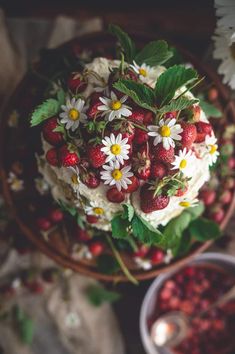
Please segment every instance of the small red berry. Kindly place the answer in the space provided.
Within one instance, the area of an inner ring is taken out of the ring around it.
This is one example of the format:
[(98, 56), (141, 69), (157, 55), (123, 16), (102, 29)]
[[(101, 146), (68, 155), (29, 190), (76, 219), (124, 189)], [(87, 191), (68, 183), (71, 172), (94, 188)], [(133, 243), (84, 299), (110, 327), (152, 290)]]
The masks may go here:
[(235, 158), (234, 157), (230, 157), (228, 160), (228, 167), (231, 169), (235, 169)]
[(205, 141), (206, 134), (207, 135), (211, 135), (212, 131), (212, 127), (210, 123), (205, 123), (207, 122), (198, 121), (200, 122), (196, 122), (195, 124), (197, 132), (197, 137), (196, 135), (195, 143), (199, 143)]
[(150, 163), (151, 165), (150, 158), (148, 148), (148, 144), (141, 146), (138, 150), (133, 156), (132, 161), (132, 165), (135, 175), (140, 179), (146, 180), (149, 178), (150, 174)]
[(140, 196), (140, 206), (142, 211), (146, 213), (150, 213), (154, 211), (159, 210), (166, 208), (169, 203), (170, 199), (168, 196), (164, 195), (160, 195), (154, 196), (154, 190), (149, 189), (149, 185), (145, 183), (145, 185), (141, 187)]
[(191, 148), (191, 147), (194, 142), (196, 138), (197, 134), (196, 126), (193, 124), (183, 122), (182, 121), (181, 126), (183, 130), (180, 134), (181, 135), (181, 139), (180, 141), (182, 145), (182, 148), (186, 147), (187, 149)]
[(38, 227), (39, 227), (40, 230), (44, 231), (48, 231), (52, 226), (51, 222), (48, 218), (44, 217), (41, 217), (37, 218), (36, 222)]
[(228, 190), (226, 190), (220, 195), (219, 200), (223, 205), (230, 203), (232, 199), (232, 193)]
[(211, 88), (208, 92), (208, 100), (212, 102), (218, 99), (218, 90), (215, 88)]
[(224, 218), (225, 214), (224, 210), (220, 207), (218, 207), (213, 210), (215, 211), (212, 211), (210, 215), (211, 219), (217, 223), (221, 223)]
[(163, 163), (155, 161), (151, 166), (151, 178), (155, 179), (157, 178), (161, 179), (165, 176), (166, 176), (168, 171), (166, 166)]
[(54, 148), (52, 148), (48, 150), (46, 154), (46, 159), (49, 164), (53, 166), (58, 167), (59, 165), (58, 153), (56, 149)]
[(82, 75), (79, 73), (72, 73), (68, 79), (67, 84), (68, 88), (75, 94), (83, 92), (86, 88), (87, 87), (87, 83), (84, 79)]
[(97, 223), (99, 220), (99, 218), (93, 215), (86, 215), (86, 219), (88, 223), (93, 224)]
[(87, 116), (92, 119), (94, 119), (99, 115), (102, 113), (102, 112), (97, 108), (103, 104), (99, 101), (97, 102), (96, 102), (90, 105), (90, 106), (87, 111)]
[(141, 124), (143, 123), (145, 115), (145, 111), (144, 110), (140, 108), (140, 109), (133, 110), (131, 115), (128, 118), (128, 120), (135, 122), (133, 123)]
[(130, 179), (132, 183), (128, 185), (127, 189), (126, 189), (121, 190), (125, 193), (132, 193), (136, 191), (139, 187), (140, 184), (138, 178), (134, 176), (133, 176), (128, 179)]
[(100, 185), (100, 181), (99, 179), (95, 174), (94, 172), (90, 172), (86, 173), (81, 173), (81, 178), (82, 182), (88, 186), (88, 187), (94, 189), (92, 188), (96, 188)]
[(80, 160), (76, 152), (70, 152), (67, 146), (65, 145), (59, 149), (59, 158), (61, 162), (62, 166), (67, 167), (74, 166), (78, 164)]
[(57, 117), (52, 117), (45, 121), (44, 125), (42, 130), (44, 139), (49, 143), (54, 146), (57, 146), (63, 143), (64, 140), (63, 135), (62, 133), (54, 131), (58, 126)]
[(175, 155), (175, 151), (173, 147), (169, 147), (171, 148), (168, 150), (165, 149), (162, 144), (156, 144), (158, 145), (154, 146), (152, 150), (154, 159), (157, 161), (160, 161), (164, 163), (171, 163), (174, 161)]
[(120, 203), (124, 201), (125, 199), (125, 193), (124, 195), (123, 191), (118, 191), (116, 187), (112, 187), (114, 188), (109, 189), (106, 194), (107, 199), (111, 202), (116, 203)]
[(106, 156), (101, 150), (101, 148), (104, 146), (100, 144), (96, 145), (90, 145), (87, 150), (87, 155), (90, 163), (94, 168), (98, 168), (105, 164)]
[(143, 123), (146, 125), (152, 124), (153, 122), (154, 116), (153, 112), (147, 111), (146, 112), (144, 116)]
[(102, 254), (104, 250), (104, 244), (102, 242), (96, 241), (94, 242), (93, 242), (89, 245), (89, 249), (93, 256), (97, 257), (98, 256)]
[(148, 133), (145, 131), (139, 128), (137, 128), (135, 129), (135, 133), (134, 140), (135, 144), (142, 144), (146, 142), (149, 138)]
[(149, 246), (142, 244), (144, 245), (140, 245), (137, 250), (133, 253), (133, 256), (136, 257), (144, 258), (147, 254), (149, 251)]
[(52, 221), (50, 222), (57, 223), (63, 220), (64, 216), (63, 212), (59, 209), (58, 208), (54, 208), (54, 209), (49, 210), (48, 215), (49, 219)]
[(91, 239), (91, 235), (89, 234), (87, 230), (80, 228), (82, 227), (77, 226), (76, 229), (75, 229), (73, 234), (75, 239), (81, 242), (86, 242), (90, 240)]
[(155, 248), (151, 250), (150, 255), (152, 264), (156, 265), (157, 264), (162, 263), (164, 259), (164, 253), (161, 249)]
[(208, 206), (213, 204), (216, 198), (216, 192), (214, 190), (204, 189), (205, 190), (201, 190), (199, 194), (199, 199), (201, 199), (206, 206)]

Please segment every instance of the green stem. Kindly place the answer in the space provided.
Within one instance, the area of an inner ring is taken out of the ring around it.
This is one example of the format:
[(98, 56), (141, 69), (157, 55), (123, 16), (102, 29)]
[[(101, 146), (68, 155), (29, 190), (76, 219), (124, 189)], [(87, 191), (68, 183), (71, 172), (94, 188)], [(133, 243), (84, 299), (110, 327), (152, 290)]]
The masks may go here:
[(138, 285), (138, 281), (133, 277), (124, 263), (120, 255), (120, 254), (114, 245), (114, 244), (110, 237), (107, 235), (106, 237), (109, 244), (113, 253), (123, 272), (125, 274), (129, 281), (136, 285)]
[(182, 96), (187, 92), (191, 90), (202, 82), (205, 78), (206, 77), (203, 77), (194, 84), (188, 88), (184, 91), (177, 97), (174, 99), (176, 100), (180, 98)]
[(140, 125), (135, 123), (131, 122), (133, 125), (134, 126), (137, 128), (138, 128), (146, 132), (148, 132), (148, 129), (143, 126)]

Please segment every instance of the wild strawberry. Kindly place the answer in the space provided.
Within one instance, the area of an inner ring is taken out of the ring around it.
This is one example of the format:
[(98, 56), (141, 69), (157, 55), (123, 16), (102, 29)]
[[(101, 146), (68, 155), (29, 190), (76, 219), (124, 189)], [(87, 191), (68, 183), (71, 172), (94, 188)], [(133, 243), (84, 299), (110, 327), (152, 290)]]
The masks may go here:
[(185, 147), (189, 149), (190, 149), (195, 140), (197, 135), (197, 131), (195, 125), (193, 124), (182, 122), (181, 125), (183, 132), (180, 133), (181, 137), (181, 139), (180, 141), (182, 145), (182, 149)]
[(168, 150), (167, 150), (163, 147), (162, 143), (160, 143), (153, 147), (152, 151), (154, 160), (163, 162), (164, 163), (171, 163), (174, 161), (175, 151), (173, 147), (169, 147), (171, 148)]
[(186, 185), (185, 184), (184, 188), (181, 188), (177, 189), (176, 193), (175, 194), (176, 197), (180, 197), (184, 195), (187, 191), (188, 190), (188, 186)]
[(168, 171), (166, 166), (163, 163), (155, 161), (155, 162), (152, 163), (151, 168), (151, 178), (155, 179), (157, 178), (161, 179), (165, 176), (166, 176)]
[(146, 110), (144, 117), (143, 122), (145, 125), (148, 125), (153, 123), (154, 116), (153, 112), (149, 111)]
[(135, 81), (139, 80), (138, 79), (138, 75), (133, 71), (129, 69), (128, 68), (125, 72), (124, 77), (125, 79), (129, 79)]
[(136, 109), (132, 111), (132, 115), (128, 117), (128, 120), (135, 122), (133, 123), (141, 124), (143, 123), (145, 115), (145, 111), (143, 109), (139, 108), (140, 109)]
[(210, 214), (211, 219), (217, 223), (221, 223), (224, 218), (225, 214), (224, 210), (223, 209), (220, 205), (214, 207)]
[(228, 160), (228, 166), (230, 169), (234, 169), (235, 167), (235, 158), (234, 157), (230, 157)]
[(193, 116), (192, 118), (194, 122), (198, 122), (200, 121), (201, 111), (201, 107), (198, 105), (196, 105), (192, 107)]
[(199, 199), (202, 200), (205, 205), (208, 206), (213, 204), (216, 198), (216, 192), (214, 190), (208, 189), (203, 189), (205, 190), (201, 190), (199, 194)]
[(218, 99), (218, 90), (215, 88), (211, 88), (208, 92), (208, 100), (212, 102)]
[(119, 122), (113, 126), (114, 131), (113, 129), (112, 133), (113, 132), (115, 136), (119, 134), (120, 132), (122, 135), (122, 139), (127, 138), (128, 138), (128, 144), (132, 145), (131, 144), (132, 140), (133, 141), (135, 134), (135, 128), (132, 123), (126, 120)]
[(58, 153), (56, 149), (54, 148), (52, 148), (48, 150), (46, 154), (46, 159), (49, 164), (53, 166), (58, 167), (59, 165)]
[(170, 119), (168, 118), (172, 119), (177, 117), (178, 112), (177, 111), (173, 111), (171, 112), (167, 112), (164, 117), (166, 118), (164, 119)]
[(68, 79), (67, 84), (68, 88), (75, 94), (82, 92), (86, 89), (87, 85), (87, 83), (83, 76), (79, 73), (72, 73)]
[(53, 131), (58, 127), (57, 117), (53, 117), (46, 120), (46, 121), (43, 126), (43, 128), (42, 130), (44, 139), (49, 143), (54, 146), (57, 146), (63, 143), (64, 139), (62, 133)]
[(130, 179), (132, 183), (128, 185), (127, 189), (126, 189), (121, 190), (125, 193), (132, 193), (136, 191), (139, 187), (140, 184), (138, 179), (134, 176), (133, 176), (128, 179)]
[(143, 130), (139, 128), (137, 128), (135, 129), (135, 133), (134, 142), (137, 144), (142, 144), (146, 142), (147, 142), (148, 138), (149, 138), (148, 133)]
[(219, 200), (223, 205), (226, 204), (230, 203), (232, 199), (232, 193), (228, 190), (224, 190), (222, 194), (220, 195)]
[(138, 149), (140, 150), (136, 152), (132, 159), (133, 169), (136, 176), (141, 179), (146, 180), (149, 178), (150, 174), (150, 165), (151, 165), (148, 148), (148, 146), (147, 144), (142, 146)]
[(164, 253), (161, 249), (157, 248), (154, 248), (150, 251), (151, 263), (155, 265), (163, 262), (164, 258)]
[(59, 158), (61, 162), (62, 166), (67, 167), (74, 166), (78, 164), (80, 160), (76, 152), (70, 152), (67, 146), (65, 145), (63, 145), (59, 150)]
[(235, 179), (231, 177), (229, 177), (225, 180), (224, 187), (227, 189), (231, 189), (235, 187)]
[(101, 149), (103, 145), (101, 144), (97, 144), (99, 145), (90, 145), (87, 150), (87, 154), (89, 161), (92, 166), (92, 167), (97, 168), (101, 167), (104, 163), (105, 165), (106, 156), (101, 150)]
[(52, 226), (51, 222), (48, 218), (44, 217), (39, 217), (38, 219), (37, 217), (36, 223), (40, 230), (44, 231), (48, 231)]
[(99, 101), (97, 101), (90, 105), (90, 106), (87, 111), (87, 116), (91, 119), (96, 119), (97, 116), (101, 114), (101, 111), (97, 108), (103, 104)]
[(104, 248), (105, 248), (103, 243), (99, 241), (95, 241), (93, 242), (89, 245), (89, 249), (93, 256), (97, 257), (98, 256), (102, 254), (104, 250)]
[(78, 226), (77, 226), (75, 230), (74, 231), (73, 235), (76, 240), (80, 242), (86, 242), (90, 240), (91, 238), (91, 236), (87, 230), (83, 229)]
[(96, 188), (100, 185), (100, 181), (99, 179), (94, 172), (90, 171), (88, 172), (82, 172), (81, 175), (81, 179), (84, 184), (85, 184), (90, 188)]
[(143, 244), (139, 246), (137, 250), (133, 253), (133, 256), (136, 257), (144, 258), (147, 254), (149, 251), (149, 246)]
[(197, 136), (196, 137), (195, 142), (198, 143), (205, 141), (206, 134), (207, 135), (211, 135), (212, 131), (212, 127), (210, 123), (208, 123), (200, 121), (195, 124), (197, 132)]
[(86, 219), (88, 223), (93, 224), (97, 223), (99, 220), (99, 218), (97, 216), (93, 215), (86, 215)]
[(49, 209), (48, 216), (51, 221), (51, 222), (56, 223), (57, 223), (63, 220), (64, 216), (63, 212), (58, 208), (54, 208), (50, 210)]
[(141, 210), (146, 213), (148, 213), (166, 208), (169, 203), (169, 197), (165, 195), (160, 195), (154, 196), (154, 190), (149, 189), (149, 185), (145, 184), (141, 189), (140, 194), (140, 202)]
[(124, 193), (122, 192), (124, 191), (118, 191), (116, 187), (113, 187), (107, 191), (106, 196), (109, 201), (115, 203), (120, 203), (124, 201), (125, 197)]

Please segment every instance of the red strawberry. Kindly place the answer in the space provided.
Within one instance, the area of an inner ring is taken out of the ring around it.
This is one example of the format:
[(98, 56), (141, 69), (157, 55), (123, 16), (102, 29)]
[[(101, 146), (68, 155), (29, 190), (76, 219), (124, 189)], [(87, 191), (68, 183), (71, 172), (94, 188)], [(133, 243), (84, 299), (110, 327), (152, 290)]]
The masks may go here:
[(212, 131), (212, 127), (210, 123), (207, 123), (205, 122), (200, 121), (196, 123), (197, 136), (195, 140), (196, 143), (199, 143), (205, 141), (206, 134), (207, 135), (211, 135)]
[(168, 150), (165, 149), (161, 143), (153, 147), (153, 156), (155, 160), (160, 161), (164, 163), (171, 163), (174, 161), (175, 151), (173, 147), (169, 147), (171, 148)]
[(149, 111), (146, 111), (144, 116), (143, 123), (146, 125), (152, 124), (153, 122), (154, 116), (153, 112)]
[(53, 117), (49, 119), (44, 123), (42, 131), (43, 131), (43, 136), (45, 140), (49, 143), (54, 146), (57, 146), (63, 143), (64, 139), (62, 133), (58, 132), (55, 132), (54, 129), (57, 128), (58, 124), (57, 121), (57, 117)]
[(101, 149), (103, 145), (101, 144), (97, 144), (99, 145), (90, 145), (87, 150), (87, 154), (90, 164), (95, 168), (101, 167), (104, 163), (105, 165), (106, 156), (101, 150)]
[(160, 195), (154, 196), (154, 190), (149, 189), (149, 185), (145, 184), (141, 189), (140, 194), (140, 202), (141, 210), (146, 213), (148, 213), (166, 208), (169, 203), (170, 200), (168, 196), (164, 195)]
[(120, 132), (122, 135), (122, 139), (127, 138), (128, 138), (128, 144), (132, 145), (131, 144), (132, 140), (133, 141), (135, 134), (135, 128), (132, 123), (126, 120), (119, 122), (117, 126), (118, 127), (117, 130), (115, 126), (114, 125), (114, 130), (112, 131), (116, 137)]
[(97, 102), (96, 102), (90, 105), (90, 106), (87, 111), (87, 113), (88, 117), (92, 119), (96, 119), (96, 117), (102, 113), (99, 109), (98, 111), (98, 107), (102, 105), (103, 104), (99, 101)]
[(93, 224), (97, 223), (99, 220), (99, 218), (94, 215), (86, 215), (86, 219), (88, 223)]
[(170, 118), (171, 119), (176, 118), (176, 117), (178, 113), (177, 111), (173, 111), (171, 112), (167, 112), (165, 115), (165, 119), (169, 119)]
[(232, 193), (228, 190), (224, 190), (222, 194), (220, 195), (219, 200), (223, 205), (226, 204), (230, 203), (232, 199)]
[(151, 168), (151, 178), (155, 179), (157, 178), (161, 179), (165, 176), (166, 176), (168, 171), (166, 166), (162, 163), (160, 162), (156, 162), (156, 161), (152, 163)]
[(79, 241), (82, 242), (86, 242), (90, 240), (91, 239), (91, 235), (89, 234), (87, 230), (83, 229), (78, 226), (77, 226), (73, 234), (74, 238)]
[(217, 223), (222, 223), (220, 222), (224, 219), (225, 213), (223, 209), (219, 204), (218, 206), (214, 207), (211, 213), (210, 214), (211, 219)]
[(224, 186), (225, 188), (230, 189), (234, 188), (235, 186), (235, 182), (234, 178), (230, 177), (228, 177), (225, 181)]
[(143, 130), (139, 128), (136, 128), (135, 131), (134, 142), (137, 144), (142, 144), (146, 142), (147, 142), (148, 138), (149, 138), (148, 133)]
[(36, 223), (40, 230), (44, 231), (48, 231), (52, 226), (51, 222), (48, 218), (44, 217), (39, 217), (38, 219), (37, 217)]
[(180, 197), (184, 195), (187, 191), (188, 190), (188, 186), (187, 185), (183, 188), (179, 188), (176, 192), (175, 196)]
[(100, 181), (97, 176), (96, 176), (94, 172), (90, 171), (88, 172), (82, 172), (81, 174), (81, 178), (82, 182), (88, 186), (90, 188), (97, 188), (99, 186), (100, 182)]
[(215, 88), (211, 88), (208, 92), (208, 100), (212, 102), (218, 99), (218, 90)]
[(77, 154), (78, 153), (72, 152), (71, 153), (66, 145), (63, 145), (59, 150), (59, 158), (61, 162), (62, 166), (67, 167), (74, 166), (78, 164), (80, 160), (80, 159)]
[(125, 197), (124, 193), (122, 192), (124, 191), (118, 191), (116, 187), (113, 187), (107, 191), (106, 196), (109, 201), (115, 203), (120, 203), (124, 201)]
[(136, 191), (139, 187), (140, 184), (138, 179), (134, 176), (128, 178), (130, 179), (132, 183), (128, 185), (127, 189), (126, 189), (121, 190), (125, 193), (132, 193)]
[(200, 191), (199, 197), (203, 202), (206, 206), (208, 206), (214, 203), (214, 202), (216, 198), (216, 192), (213, 190), (209, 189), (205, 189)]
[(142, 244), (144, 245), (140, 245), (137, 250), (133, 253), (133, 256), (136, 257), (144, 258), (147, 254), (149, 250), (149, 246)]
[(129, 79), (135, 81), (139, 80), (138, 79), (138, 75), (133, 71), (129, 69), (127, 69), (124, 75), (125, 80), (126, 79)]
[(234, 169), (235, 167), (235, 158), (234, 157), (230, 157), (228, 160), (228, 166), (230, 169)]
[(142, 109), (140, 108), (132, 111), (132, 115), (128, 117), (128, 120), (130, 120), (134, 122), (135, 123), (139, 124), (143, 123), (145, 115), (145, 111)]
[(182, 145), (182, 148), (186, 147), (186, 148), (190, 149), (196, 138), (197, 134), (196, 126), (193, 124), (183, 122), (182, 121), (181, 126), (183, 130), (180, 134), (182, 138), (180, 141)]
[(84, 80), (83, 76), (79, 73), (75, 73), (71, 74), (67, 82), (67, 85), (70, 90), (74, 93), (76, 94), (81, 92), (85, 90), (87, 86), (87, 82)]
[(46, 159), (47, 161), (50, 165), (58, 167), (59, 165), (58, 153), (56, 149), (54, 148), (52, 148), (48, 150), (46, 154)]
[(157, 248), (153, 248), (150, 253), (151, 260), (152, 264), (156, 265), (157, 264), (162, 263), (164, 259), (164, 253), (161, 249)]
[(147, 144), (145, 145), (140, 147), (139, 151), (135, 153), (132, 160), (134, 172), (137, 177), (141, 179), (146, 180), (149, 178), (150, 174), (150, 159), (148, 150), (148, 146)]
[(94, 241), (96, 242), (92, 242), (89, 246), (89, 249), (93, 256), (97, 257), (98, 256), (102, 254), (104, 250), (104, 245), (103, 243), (99, 241)]
[(57, 223), (63, 220), (64, 216), (63, 212), (61, 210), (57, 208), (54, 208), (50, 210), (49, 209), (48, 216), (51, 221), (51, 222), (56, 223)]

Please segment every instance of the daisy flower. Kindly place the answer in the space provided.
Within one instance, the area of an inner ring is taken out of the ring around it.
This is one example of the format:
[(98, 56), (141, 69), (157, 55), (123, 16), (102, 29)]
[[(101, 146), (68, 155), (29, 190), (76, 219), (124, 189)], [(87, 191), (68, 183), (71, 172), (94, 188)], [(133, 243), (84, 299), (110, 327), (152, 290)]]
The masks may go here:
[(211, 136), (207, 135), (205, 140), (206, 148), (207, 146), (207, 151), (206, 156), (208, 160), (209, 166), (212, 166), (216, 161), (219, 155), (218, 149), (217, 140), (215, 136)]
[(99, 217), (103, 217), (104, 215), (104, 210), (97, 201), (91, 201), (89, 206), (85, 206), (85, 212), (87, 215), (91, 215)]
[(107, 157), (105, 161), (106, 163), (112, 160), (116, 160), (122, 164), (124, 163), (124, 160), (128, 160), (128, 155), (130, 147), (130, 145), (126, 143), (128, 142), (128, 138), (126, 138), (122, 139), (122, 135), (120, 132), (116, 137), (112, 132), (109, 138), (107, 135), (102, 141), (103, 145), (105, 146), (100, 149), (107, 155)]
[(139, 257), (135, 257), (137, 258), (134, 258), (134, 260), (138, 267), (144, 270), (150, 270), (152, 267), (152, 265), (150, 261), (146, 259), (143, 259)]
[(103, 111), (102, 116), (106, 116), (107, 120), (111, 121), (116, 118), (127, 117), (128, 117), (132, 114), (131, 109), (131, 108), (124, 104), (128, 97), (127, 95), (123, 96), (122, 98), (118, 99), (116, 95), (112, 90), (111, 93), (111, 98), (104, 97), (100, 97), (100, 101), (104, 104), (98, 106), (98, 110)]
[[(144, 63), (140, 65), (139, 65), (134, 61), (133, 60), (133, 65), (130, 65), (130, 67), (133, 71), (139, 75), (140, 80), (144, 83), (149, 83), (155, 75), (155, 71), (153, 67), (151, 67), (148, 65)], [(155, 79), (156, 81), (156, 76)]]
[(194, 200), (187, 199), (189, 198), (185, 198), (179, 202), (179, 206), (183, 208), (185, 208), (194, 207), (198, 205), (199, 201), (197, 198), (193, 199)]
[(10, 186), (10, 188), (11, 190), (16, 192), (21, 191), (24, 189), (24, 181), (20, 179), (12, 172), (10, 172), (9, 175), (8, 180), (7, 180)]
[(75, 167), (68, 167), (69, 175), (70, 182), (74, 190), (77, 190), (79, 187), (80, 180), (79, 175), (79, 169), (76, 165)]
[(160, 120), (159, 125), (151, 125), (147, 127), (149, 131), (148, 134), (150, 136), (155, 137), (153, 144), (156, 146), (158, 144), (162, 142), (163, 146), (166, 150), (169, 150), (171, 146), (175, 148), (175, 144), (174, 140), (180, 141), (183, 138), (179, 135), (183, 130), (180, 125), (181, 124), (174, 124), (176, 123), (176, 119), (172, 119), (170, 118), (165, 120), (163, 119)]
[(85, 106), (84, 108), (85, 101), (79, 98), (77, 101), (75, 97), (71, 99), (72, 100), (68, 99), (67, 98), (66, 105), (62, 105), (61, 107), (64, 112), (60, 113), (61, 123), (65, 124), (66, 129), (70, 129), (70, 127), (72, 131), (75, 131), (78, 127), (81, 121), (83, 124), (86, 120), (87, 116), (84, 112)]
[(194, 172), (194, 162), (196, 158), (190, 149), (187, 153), (187, 149), (185, 147), (184, 149), (179, 151), (179, 154), (175, 156), (175, 158), (174, 162), (172, 162), (173, 167), (172, 170), (177, 169), (182, 172), (185, 176), (189, 177), (193, 177), (192, 176)]
[(40, 195), (44, 195), (48, 193), (49, 189), (49, 185), (45, 179), (40, 177), (36, 178), (35, 179), (35, 186)]
[(101, 179), (103, 179), (105, 185), (109, 185), (111, 186), (115, 185), (119, 192), (122, 188), (127, 190), (128, 184), (131, 184), (131, 180), (128, 178), (133, 176), (133, 172), (130, 172), (131, 166), (126, 166), (121, 169), (118, 161), (110, 161), (110, 165), (104, 165), (103, 167), (104, 171), (101, 172)]
[(234, 0), (215, 0), (216, 15), (220, 18), (217, 22), (218, 26), (221, 27), (228, 29), (230, 28), (234, 28), (235, 26), (234, 17), (235, 19), (235, 4)]
[(215, 32), (215, 36), (213, 37), (214, 41), (214, 47), (213, 57), (222, 61), (218, 68), (218, 73), (223, 75), (223, 83), (229, 85), (233, 89), (235, 89), (235, 30), (229, 30), (217, 29)]

